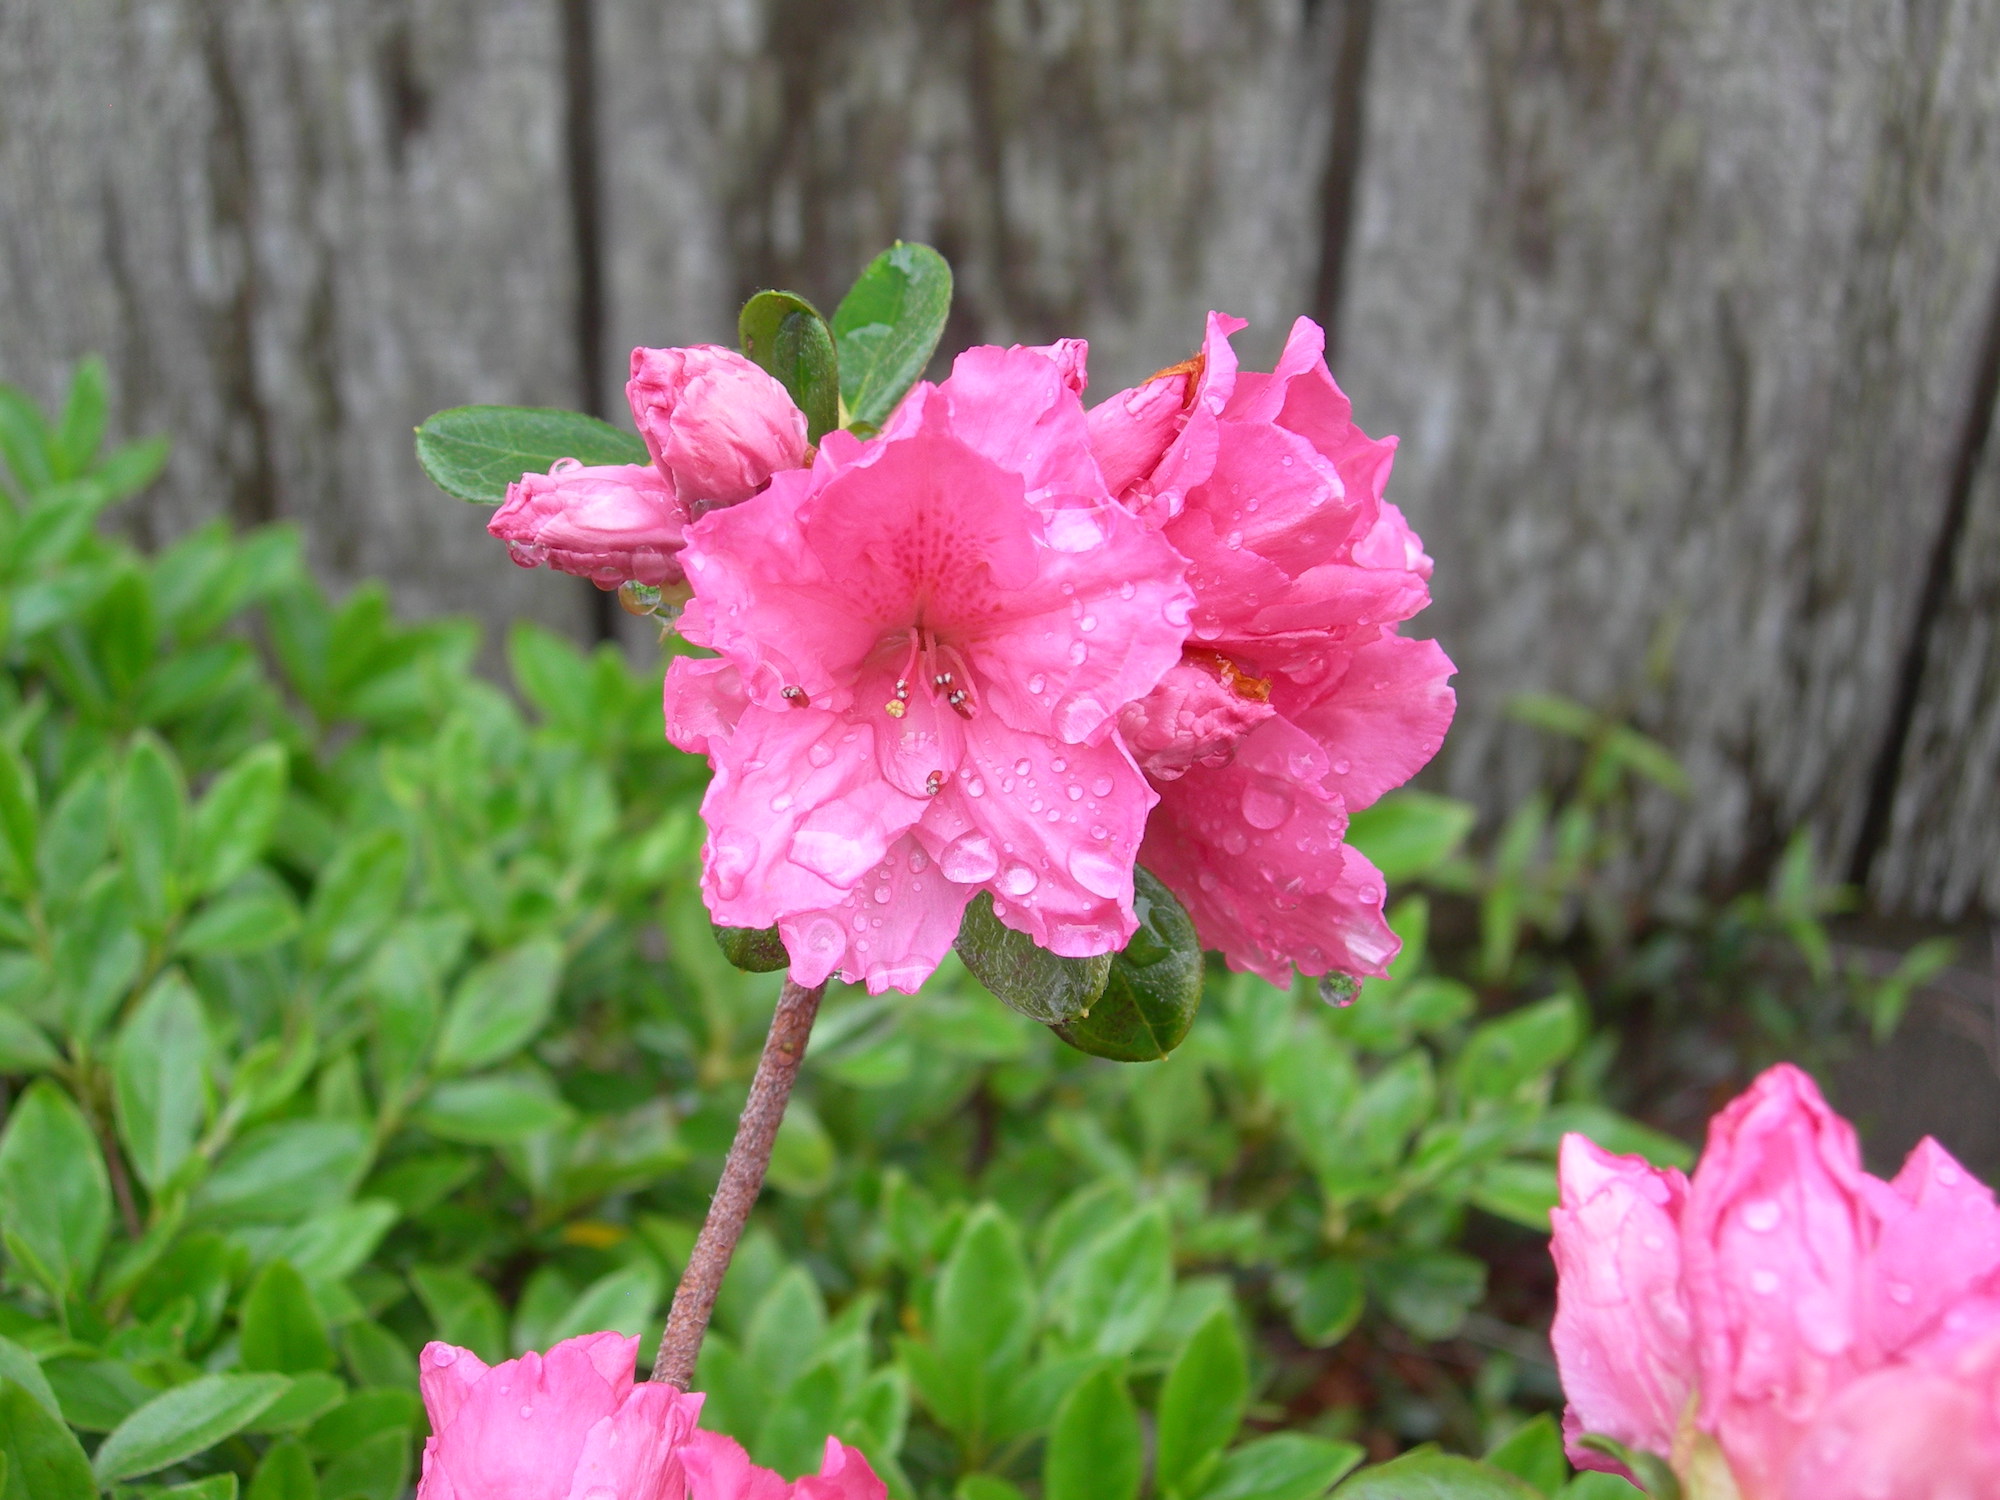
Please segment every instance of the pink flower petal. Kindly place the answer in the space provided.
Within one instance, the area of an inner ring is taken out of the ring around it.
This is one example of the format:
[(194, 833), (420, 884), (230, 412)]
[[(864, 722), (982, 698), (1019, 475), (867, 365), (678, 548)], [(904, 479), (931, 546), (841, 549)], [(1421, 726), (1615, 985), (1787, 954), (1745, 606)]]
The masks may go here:
[(615, 1413), (631, 1392), (636, 1340), (605, 1332), (571, 1339), (540, 1355), (530, 1353), (470, 1376), (452, 1375), (461, 1360), (477, 1360), (440, 1342), (427, 1345), (419, 1368), (434, 1428), (419, 1500), (506, 1494), (510, 1500), (569, 1500), (572, 1481), (592, 1427)]
[(1386, 634), (1357, 650), (1338, 688), (1311, 709), (1293, 714), (1293, 722), (1328, 754), (1331, 771), (1324, 785), (1339, 796), (1350, 811), (1370, 805), (1386, 791), (1404, 784), (1435, 755), (1454, 714), (1455, 696), (1447, 681), (1456, 669), (1435, 642)]
[(547, 474), (526, 474), (508, 488), (505, 500), (488, 522), (489, 533), (507, 543), (514, 562), (527, 568), (543, 564), (591, 579), (607, 589), (629, 579), (657, 586), (682, 582), (679, 559), (689, 515), (668, 482), (649, 466), (582, 466), (566, 461)]
[(658, 469), (671, 482), (684, 506), (694, 513), (709, 506), (735, 504), (759, 491), (775, 473), (801, 466), (808, 446), (805, 417), (778, 381), (738, 352), (710, 344), (682, 348), (633, 350), (627, 394), (637, 424)]
[(684, 1394), (671, 1386), (649, 1381), (633, 1387), (615, 1412), (597, 1421), (588, 1431), (565, 1500), (685, 1500), (686, 1484), (680, 1452), (693, 1433), (704, 1400), (700, 1394)]
[(872, 994), (891, 988), (914, 994), (952, 946), (973, 888), (947, 880), (917, 838), (907, 833), (889, 848), (882, 862), (860, 880), (838, 905), (786, 915), (778, 925), (792, 959), (791, 976), (799, 984), (816, 984), (835, 972), (847, 983), (865, 983)]
[(829, 1435), (826, 1441), (821, 1470), (817, 1475), (802, 1476), (793, 1487), (797, 1500), (886, 1500), (887, 1486), (875, 1473), (862, 1452)]
[(789, 1500), (793, 1488), (775, 1472), (753, 1464), (740, 1444), (719, 1433), (698, 1429), (680, 1454), (689, 1485), (689, 1500)]

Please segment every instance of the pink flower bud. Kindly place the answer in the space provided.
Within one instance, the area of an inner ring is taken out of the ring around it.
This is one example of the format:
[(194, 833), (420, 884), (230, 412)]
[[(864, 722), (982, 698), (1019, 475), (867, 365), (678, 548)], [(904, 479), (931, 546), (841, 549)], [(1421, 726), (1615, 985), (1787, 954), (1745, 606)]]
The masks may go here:
[(724, 1435), (699, 1431), (683, 1454), (689, 1487), (689, 1500), (886, 1500), (887, 1489), (858, 1449), (848, 1447), (832, 1436), (827, 1438), (820, 1472), (787, 1484), (779, 1474), (752, 1463), (740, 1445)]
[(685, 509), (695, 516), (708, 508), (735, 504), (762, 490), (774, 473), (803, 466), (807, 451), (807, 427), (804, 415), (778, 381), (737, 352), (711, 344), (678, 348), (633, 350), (627, 394), (636, 424), (661, 474), (670, 480)]
[(1143, 772), (1163, 782), (1177, 779), (1193, 767), (1227, 765), (1238, 742), (1259, 723), (1273, 716), (1268, 683), (1242, 677), (1224, 657), (1197, 651), (1170, 670), (1147, 696), (1124, 707), (1119, 718), (1119, 731)]
[(527, 474), (508, 488), (506, 500), (489, 521), (488, 532), (508, 543), (510, 555), (524, 568), (544, 564), (588, 578), (608, 589), (630, 579), (653, 586), (677, 584), (684, 580), (678, 558), (689, 516), (672, 488), (653, 468), (644, 465), (585, 467), (564, 459), (548, 474)]
[(605, 1331), (567, 1340), (542, 1355), (531, 1353), (489, 1368), (472, 1352), (436, 1341), (425, 1346), (420, 1363), (421, 1387), (433, 1434), (426, 1443), (417, 1500), (575, 1500), (583, 1495), (610, 1494), (621, 1500), (683, 1500), (686, 1485), (680, 1455), (693, 1430), (703, 1400), (663, 1384), (634, 1382), (637, 1339)]

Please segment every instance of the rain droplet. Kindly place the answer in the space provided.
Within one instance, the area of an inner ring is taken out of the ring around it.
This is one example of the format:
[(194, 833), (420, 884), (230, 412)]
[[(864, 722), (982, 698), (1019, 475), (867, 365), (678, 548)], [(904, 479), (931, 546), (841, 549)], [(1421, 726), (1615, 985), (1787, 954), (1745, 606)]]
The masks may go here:
[(1889, 1297), (1892, 1301), (1901, 1306), (1910, 1306), (1914, 1299), (1914, 1291), (1912, 1287), (1905, 1283), (1893, 1281), (1887, 1284), (1886, 1290)]
[(985, 791), (985, 786), (981, 779), (975, 777), (967, 783), (966, 791), (968, 796), (975, 798), (982, 797)]
[(1015, 764), (1015, 772), (1023, 777), (1029, 775), (1032, 769), (1032, 764), (1027, 758), (1021, 758)]
[(1072, 665), (1080, 665), (1087, 659), (1088, 651), (1086, 646), (1081, 640), (1071, 642), (1067, 653), (1068, 659)]
[(1758, 1294), (1767, 1296), (1775, 1293), (1780, 1285), (1780, 1279), (1776, 1272), (1768, 1270), (1759, 1270), (1752, 1273), (1750, 1280), (1752, 1290)]
[(773, 812), (781, 813), (793, 806), (793, 797), (788, 793), (781, 793), (770, 799), (770, 807)]
[(991, 878), (998, 868), (998, 859), (991, 840), (981, 834), (971, 833), (963, 836), (945, 849), (940, 858), (940, 869), (948, 879), (964, 884), (977, 884)]
[(875, 887), (872, 893), (872, 899), (879, 905), (887, 905), (891, 899), (892, 895), (890, 887), (886, 885)]
[(1291, 802), (1288, 794), (1274, 787), (1253, 783), (1245, 787), (1242, 797), (1242, 810), (1245, 820), (1260, 830), (1273, 830), (1281, 826), (1291, 814)]
[(1352, 768), (1349, 759), (1341, 758), (1332, 761), (1332, 769), (1337, 776), (1345, 776), (1349, 774)]
[(1768, 1232), (1777, 1227), (1782, 1218), (1782, 1210), (1775, 1201), (1768, 1199), (1758, 1199), (1747, 1204), (1742, 1212), (1743, 1223), (1752, 1231), (1760, 1233)]
[(1352, 1004), (1360, 992), (1361, 984), (1355, 977), (1340, 972), (1330, 972), (1319, 977), (1318, 988), (1322, 1001), (1337, 1007), (1345, 1007)]
[(1066, 794), (1071, 801), (1079, 801), (1083, 795), (1083, 790), (1081, 786), (1075, 783), (1070, 783), (1066, 789)]
[(833, 751), (823, 743), (816, 742), (808, 748), (807, 757), (810, 763), (816, 767), (823, 767), (829, 764), (833, 758)]
[(1225, 537), (1224, 546), (1231, 550), (1239, 550), (1243, 543), (1243, 535), (1241, 531), (1232, 531)]
[(1130, 580), (1124, 580), (1119, 586), (1118, 592), (1122, 599), (1130, 600), (1136, 596), (1136, 585)]
[(524, 1419), (530, 1419), (534, 1413), (531, 1404), (523, 1404), (519, 1410), (520, 1417)]
[(1127, 881), (1127, 867), (1104, 853), (1085, 849), (1072, 851), (1067, 862), (1069, 873), (1084, 889), (1104, 899), (1116, 899), (1125, 892)]
[(1040, 673), (1035, 673), (1028, 679), (1027, 688), (1030, 693), (1038, 695), (1046, 689), (1046, 677)]
[(1240, 856), (1246, 851), (1248, 840), (1242, 829), (1232, 826), (1223, 834), (1222, 843), (1226, 851), (1232, 855)]
[(1109, 838), (1108, 830), (1102, 825), (1093, 825), (1090, 830), (1090, 835), (1093, 839), (1101, 842)]
[(929, 858), (923, 850), (914, 850), (909, 854), (907, 862), (909, 870), (914, 874), (919, 873), (928, 868)]
[(1026, 866), (1017, 864), (1007, 870), (1002, 880), (1002, 887), (1011, 895), (1017, 897), (1025, 897), (1037, 887), (1039, 880), (1035, 873)]
[(431, 1361), (434, 1366), (441, 1368), (450, 1366), (458, 1359), (460, 1351), (456, 1348), (448, 1345), (440, 1344), (431, 1349), (430, 1355)]
[(1111, 778), (1107, 775), (1101, 775), (1093, 779), (1090, 790), (1094, 796), (1101, 797), (1109, 796), (1113, 790), (1114, 784)]
[(1079, 629), (1084, 632), (1092, 632), (1096, 628), (1097, 622), (1094, 615), (1084, 614), (1078, 622)]

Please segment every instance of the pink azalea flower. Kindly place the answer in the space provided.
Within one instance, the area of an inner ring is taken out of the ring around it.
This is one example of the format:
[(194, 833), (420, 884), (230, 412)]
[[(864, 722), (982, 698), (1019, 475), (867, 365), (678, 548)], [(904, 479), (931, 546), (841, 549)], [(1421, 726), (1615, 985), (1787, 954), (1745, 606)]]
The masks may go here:
[(1235, 966), (1286, 984), (1294, 964), (1304, 973), (1382, 974), (1398, 947), (1381, 914), (1386, 888), (1378, 871), (1343, 841), (1348, 815), (1405, 781), (1434, 755), (1454, 710), (1450, 662), (1433, 642), (1402, 638), (1396, 626), (1427, 605), (1430, 562), (1397, 509), (1382, 498), (1396, 443), (1363, 434), (1323, 360), (1323, 333), (1310, 319), (1298, 319), (1274, 373), (1239, 374), (1229, 339), (1243, 321), (1212, 313), (1202, 354), (1091, 410), (1091, 444), (1113, 493), (1186, 556), (1197, 600), (1181, 668), (1120, 719), (1160, 797), (1140, 858), (1187, 905), (1203, 941)]
[(773, 473), (802, 466), (808, 454), (806, 419), (779, 382), (734, 350), (703, 345), (683, 348), (633, 350), (628, 397), (636, 423), (653, 461), (652, 466), (580, 466), (574, 459), (559, 461), (548, 474), (526, 474), (512, 486), (487, 527), (521, 567), (548, 566), (587, 577), (608, 590), (627, 580), (671, 588), (683, 582), (678, 558), (687, 524), (710, 508), (737, 503), (764, 488)]
[(633, 1380), (638, 1340), (607, 1332), (574, 1337), (539, 1355), (531, 1353), (489, 1368), (472, 1352), (436, 1341), (426, 1345), (420, 1360), (420, 1385), (433, 1432), (425, 1447), (418, 1500), (604, 1500), (683, 1500), (686, 1487), (679, 1454), (694, 1428), (703, 1399), (665, 1385)]
[(1153, 795), (1112, 728), (1121, 708), (1149, 691), (1178, 658), (1190, 604), (1179, 556), (1107, 495), (1063, 351), (979, 348), (961, 355), (943, 385), (918, 384), (876, 440), (829, 433), (811, 469), (778, 474), (759, 496), (706, 516), (690, 530), (684, 557), (693, 594), (681, 633), (720, 655), (673, 662), (664, 691), (669, 738), (711, 758), (702, 890), (713, 917), (725, 926), (779, 927), (802, 985), (836, 972), (871, 987), (915, 990), (951, 945), (970, 897), (989, 890), (1000, 918), (1056, 953), (1076, 957), (1118, 949), (1133, 932), (1132, 867)]
[[(1568, 1433), (1600, 1432), (1685, 1463), (1696, 1441), (1714, 1442), (1745, 1500), (1824, 1500), (1828, 1497), (1984, 1495), (2000, 1468), (2000, 1218), (1993, 1196), (1933, 1141), (1922, 1142), (1890, 1183), (1864, 1171), (1854, 1134), (1801, 1071), (1783, 1064), (1768, 1071), (1711, 1122), (1709, 1142), (1691, 1183), (1568, 1137), (1561, 1160), (1562, 1204), (1554, 1216), (1560, 1306), (1552, 1336), (1569, 1400)], [(1869, 1486), (1920, 1456), (1925, 1460), (1887, 1490)], [(1599, 1461), (1572, 1446), (1579, 1465)]]
[(887, 1489), (860, 1451), (828, 1436), (820, 1472), (788, 1484), (778, 1473), (753, 1464), (741, 1446), (727, 1436), (698, 1430), (682, 1455), (688, 1479), (688, 1500), (885, 1500)]

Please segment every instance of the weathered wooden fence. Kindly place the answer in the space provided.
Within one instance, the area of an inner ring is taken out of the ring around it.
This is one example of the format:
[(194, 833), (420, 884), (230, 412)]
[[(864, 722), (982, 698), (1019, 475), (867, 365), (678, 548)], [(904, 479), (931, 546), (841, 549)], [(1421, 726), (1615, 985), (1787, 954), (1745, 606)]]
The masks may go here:
[(1543, 747), (1499, 712), (1508, 694), (1533, 687), (1634, 709), (1686, 759), (1695, 796), (1652, 809), (1651, 854), (1663, 879), (1748, 879), (1798, 825), (1890, 907), (1938, 916), (2000, 912), (2000, 443), (1988, 442), (2000, 372), (2000, 7), (1967, 0), (391, 0), (0, 0), (0, 375), (52, 392), (68, 359), (94, 349), (112, 360), (124, 426), (177, 439), (171, 473), (133, 524), (164, 536), (211, 514), (299, 520), (330, 577), (388, 576), (408, 609), (532, 615), (584, 634), (596, 618), (585, 590), (512, 571), (469, 512), (427, 489), (409, 456), (409, 428), (432, 408), (471, 400), (614, 406), (629, 345), (727, 338), (738, 298), (774, 282), (825, 298), (891, 236), (925, 238), (950, 255), (961, 283), (950, 343), (1088, 334), (1102, 391), (1185, 354), (1209, 305), (1250, 316), (1249, 353), (1269, 354), (1298, 310), (1324, 318), (1364, 424), (1403, 434), (1395, 490), (1438, 556), (1438, 605), (1424, 621), (1460, 663), (1463, 710), (1442, 770), (1447, 785), (1497, 806), (1542, 772)]

